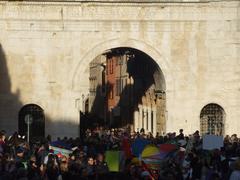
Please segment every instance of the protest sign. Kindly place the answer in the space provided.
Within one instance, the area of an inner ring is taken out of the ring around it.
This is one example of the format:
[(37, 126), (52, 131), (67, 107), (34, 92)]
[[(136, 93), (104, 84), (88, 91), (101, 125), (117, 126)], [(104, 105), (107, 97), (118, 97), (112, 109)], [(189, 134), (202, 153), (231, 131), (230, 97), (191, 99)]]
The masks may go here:
[(203, 149), (206, 150), (221, 149), (222, 146), (223, 148), (223, 136), (211, 135), (204, 135), (203, 138)]
[(110, 172), (119, 172), (120, 164), (120, 155), (119, 151), (106, 151), (105, 156), (105, 161), (107, 162), (108, 166)]
[(124, 170), (125, 166), (126, 157), (124, 151), (106, 151), (105, 156), (105, 161), (107, 162), (108, 166), (110, 172), (119, 172)]

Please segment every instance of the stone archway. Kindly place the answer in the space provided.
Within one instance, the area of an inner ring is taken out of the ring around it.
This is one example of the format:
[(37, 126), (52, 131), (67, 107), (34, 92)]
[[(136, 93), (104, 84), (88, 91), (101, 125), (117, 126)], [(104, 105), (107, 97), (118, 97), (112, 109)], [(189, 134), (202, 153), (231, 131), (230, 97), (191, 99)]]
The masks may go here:
[[(166, 101), (166, 91), (173, 89), (172, 79), (171, 75), (169, 71), (169, 65), (167, 61), (163, 59), (159, 52), (158, 52), (153, 48), (145, 43), (135, 40), (129, 40), (125, 41), (118, 41), (118, 44), (127, 44), (128, 46), (123, 47), (127, 47), (136, 49), (149, 56), (158, 68), (159, 69), (158, 73), (153, 74), (155, 87), (154, 88), (154, 98), (147, 93), (143, 96), (149, 97), (147, 98), (152, 100), (148, 101), (147, 106), (138, 106), (138, 109), (135, 113), (134, 111), (134, 119), (139, 118), (142, 110), (145, 110), (148, 118), (149, 119), (147, 123), (148, 124), (147, 128), (148, 132), (153, 132), (155, 135), (157, 131), (158, 132), (162, 133), (166, 132), (166, 125), (167, 127), (166, 118), (166, 108), (167, 110)], [(80, 79), (88, 79), (89, 77), (84, 76), (85, 69), (89, 67), (89, 63), (98, 55), (104, 52), (109, 49), (117, 48), (122, 46), (116, 46), (116, 40), (112, 40), (114, 41), (109, 41), (105, 43), (99, 44), (101, 45), (95, 47), (92, 52), (87, 53), (84, 57), (84, 61), (80, 61), (78, 66), (79, 66), (75, 72), (73, 79), (73, 89), (76, 91), (84, 91), (82, 87), (78, 88)], [(134, 120), (134, 129), (139, 131), (140, 127), (140, 123)], [(166, 79), (163, 73), (166, 73), (169, 72), (169, 74)], [(155, 57), (159, 59), (157, 62), (153, 57)], [(165, 82), (160, 84), (161, 81)], [(139, 109), (139, 108), (143, 108), (140, 111)], [(147, 124), (142, 123), (144, 126)], [(165, 88), (169, 86), (169, 88)], [(111, 47), (107, 48), (104, 47)], [(158, 64), (163, 64), (161, 65)]]
[[(128, 47), (136, 49), (143, 52), (153, 59), (153, 60), (161, 69), (161, 73), (153, 75), (157, 80), (160, 76), (164, 77), (165, 82), (164, 86), (166, 94), (163, 96), (161, 95), (161, 91), (157, 91), (159, 95), (157, 95), (159, 99), (168, 99), (165, 102), (165, 111), (160, 113), (166, 118), (165, 124), (165, 128), (160, 131), (167, 132), (167, 129), (171, 129), (171, 127), (167, 120), (167, 118), (171, 112), (171, 110), (167, 111), (168, 107), (168, 104), (174, 105), (174, 83), (173, 76), (171, 71), (172, 67), (171, 61), (167, 60), (165, 56), (164, 58), (161, 53), (157, 51), (154, 47), (142, 41), (134, 39), (112, 39), (99, 43), (95, 44), (92, 48), (88, 48), (90, 50), (83, 54), (77, 64), (75, 64), (76, 68), (73, 72), (72, 77), (72, 88), (76, 95), (76, 100), (83, 94), (88, 94), (89, 84), (83, 81), (89, 78), (89, 63), (96, 57), (104, 52), (109, 49), (120, 47)], [(161, 89), (163, 87), (158, 86), (157, 89)], [(159, 104), (159, 100), (155, 102)], [(153, 105), (153, 109), (157, 107)]]
[[(152, 46), (145, 42), (135, 39), (120, 39), (116, 38), (118, 39), (111, 39), (94, 45), (83, 55), (82, 55), (80, 60), (73, 66), (76, 67), (72, 73), (72, 88), (75, 92), (84, 91), (84, 90), (82, 86), (82, 80), (88, 78), (88, 74), (85, 73), (88, 68), (89, 63), (96, 57), (105, 51), (109, 49), (120, 47), (128, 47), (137, 49), (145, 53), (151, 57), (158, 65), (160, 67), (166, 82), (166, 91), (172, 91), (174, 88), (173, 77), (171, 69), (172, 69), (172, 65), (170, 61), (165, 58), (167, 57), (165, 57)], [(169, 97), (172, 94), (168, 94)]]

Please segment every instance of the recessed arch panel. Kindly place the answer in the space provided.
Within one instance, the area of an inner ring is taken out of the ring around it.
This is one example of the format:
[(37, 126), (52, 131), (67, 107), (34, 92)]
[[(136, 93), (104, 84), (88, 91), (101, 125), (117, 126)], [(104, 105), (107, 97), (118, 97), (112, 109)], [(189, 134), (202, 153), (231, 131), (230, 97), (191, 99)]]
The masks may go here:
[[(19, 134), (27, 136), (29, 131), (29, 139), (32, 140), (41, 138), (45, 136), (45, 119), (44, 110), (39, 106), (35, 104), (27, 104), (20, 109), (18, 119), (18, 128)], [(29, 123), (29, 127), (28, 125)]]
[(210, 103), (203, 107), (200, 114), (200, 126), (201, 134), (209, 134), (220, 135), (224, 135), (224, 131), (225, 119), (226, 115), (224, 109), (219, 105), (214, 103)]

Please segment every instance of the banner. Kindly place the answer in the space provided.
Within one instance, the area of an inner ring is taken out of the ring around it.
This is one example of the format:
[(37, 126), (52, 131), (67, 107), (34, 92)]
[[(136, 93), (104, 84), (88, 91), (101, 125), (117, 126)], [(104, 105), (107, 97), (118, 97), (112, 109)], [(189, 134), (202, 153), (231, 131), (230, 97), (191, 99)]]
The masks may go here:
[(69, 150), (57, 147), (51, 146), (49, 146), (49, 149), (51, 149), (55, 152), (53, 153), (56, 154), (56, 155), (60, 153), (60, 154), (65, 156), (68, 157), (69, 157), (69, 154), (73, 153), (71, 152), (73, 151)]

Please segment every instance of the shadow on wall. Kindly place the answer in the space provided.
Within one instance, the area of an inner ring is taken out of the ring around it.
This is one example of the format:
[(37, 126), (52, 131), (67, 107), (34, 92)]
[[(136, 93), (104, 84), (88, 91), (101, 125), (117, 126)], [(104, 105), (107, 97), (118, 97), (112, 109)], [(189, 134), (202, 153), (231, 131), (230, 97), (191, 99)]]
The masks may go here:
[[(114, 94), (115, 104), (109, 109), (106, 100), (109, 100), (109, 89), (112, 85), (108, 82), (103, 86), (98, 86), (96, 94), (90, 114), (83, 114), (84, 118), (81, 118), (81, 126), (86, 125), (86, 127), (95, 123), (104, 124), (115, 127), (120, 126), (125, 126), (132, 123), (133, 115), (134, 110), (138, 108), (138, 104), (142, 104), (142, 98), (151, 86), (159, 83), (156, 79), (155, 73), (160, 72), (159, 68), (151, 58), (142, 52), (135, 50), (135, 58), (129, 60), (126, 64), (126, 73), (134, 79), (134, 84), (124, 84), (116, 97)], [(8, 131), (9, 134), (19, 130), (18, 127), (19, 113), (24, 105), (20, 100), (20, 91), (12, 92), (11, 81), (7, 65), (8, 60), (5, 55), (4, 48), (0, 44), (0, 127)], [(44, 119), (45, 123), (46, 132), (51, 132), (53, 137), (59, 136), (64, 137), (66, 133), (69, 136), (76, 136), (76, 131), (79, 127), (79, 122), (73, 123), (65, 119), (51, 119), (45, 115)], [(104, 119), (110, 120), (109, 116), (113, 108), (116, 113), (119, 106), (121, 109), (121, 117), (117, 116), (114, 117), (114, 121), (108, 121), (104, 122)], [(22, 123), (25, 128), (26, 130), (26, 123)], [(95, 115), (101, 114), (100, 118)], [(21, 120), (24, 121), (25, 114)], [(148, 64), (147, 73), (145, 69), (147, 66)], [(157, 76), (161, 78), (161, 75)], [(28, 81), (27, 78), (25, 84)], [(39, 119), (34, 119), (34, 121)]]
[[(146, 54), (138, 50), (129, 48), (122, 48), (121, 51), (126, 51), (130, 50), (134, 55), (129, 58), (127, 62), (122, 62), (120, 63), (122, 67), (120, 70), (116, 70), (117, 73), (123, 73), (121, 74), (116, 74), (117, 79), (121, 76), (126, 78), (122, 81), (121, 77), (120, 79), (120, 85), (114, 84), (106, 79), (107, 82), (105, 86), (98, 85), (96, 89), (96, 93), (91, 108), (90, 113), (94, 117), (85, 118), (84, 124), (89, 124), (90, 126), (94, 124), (100, 124), (104, 123), (102, 118), (98, 117), (98, 114), (106, 113), (103, 117), (107, 119), (105, 123), (107, 125), (110, 127), (125, 127), (133, 124), (134, 112), (136, 110), (138, 110), (138, 105), (147, 102), (143, 102), (144, 97), (148, 96), (150, 100), (155, 100), (156, 92), (165, 92), (165, 84), (164, 77), (159, 67), (153, 59)], [(133, 83), (124, 83), (126, 79), (128, 81), (130, 77), (133, 79)], [(101, 92), (104, 88), (106, 90), (105, 94)], [(115, 86), (121, 86), (120, 89)], [(105, 69), (109, 69), (108, 67)], [(90, 94), (91, 97), (91, 91)]]
[(8, 133), (12, 133), (18, 130), (18, 113), (23, 104), (21, 102), (19, 96), (20, 98), (20, 92), (18, 89), (15, 94), (12, 92), (11, 87), (11, 82), (8, 70), (7, 63), (7, 59), (5, 55), (4, 49), (0, 43), (0, 127), (7, 131)]
[[(35, 104), (23, 104), (20, 100), (20, 91), (16, 89), (16, 92), (12, 92), (11, 85), (11, 77), (10, 77), (7, 63), (9, 60), (6, 56), (4, 51), (4, 47), (0, 43), (0, 124), (1, 130), (5, 130), (9, 135), (15, 133), (13, 132), (18, 132), (22, 135), (27, 135), (27, 125), (25, 121), (26, 114), (30, 114), (33, 119), (33, 123), (29, 126), (30, 132), (30, 140), (34, 140), (37, 137), (42, 137), (48, 135), (47, 133), (51, 133), (50, 135), (55, 139), (60, 136), (61, 138), (67, 135), (70, 137), (75, 137), (79, 135), (79, 126), (78, 122), (74, 123), (65, 119), (66, 120), (58, 119), (53, 119), (49, 118), (45, 113), (44, 115), (44, 110), (39, 106)], [(28, 83), (28, 79), (24, 79), (25, 83)], [(25, 69), (20, 69), (23, 71)]]
[[(91, 109), (89, 114), (85, 114), (83, 112), (81, 116), (82, 118), (80, 123), (84, 125), (83, 128), (85, 129), (92, 126), (101, 125), (106, 125), (109, 127), (125, 127), (131, 124), (133, 124), (133, 117), (134, 111), (138, 109), (138, 105), (143, 103), (142, 102), (142, 97), (148, 89), (151, 86), (147, 87), (147, 86), (137, 93), (134, 93), (134, 89), (137, 88), (133, 85), (126, 85), (123, 89), (118, 98), (118, 100), (117, 104), (113, 107), (111, 109), (107, 107), (107, 103), (103, 101), (103, 100), (107, 101), (107, 97), (111, 97), (108, 93), (105, 98), (101, 93), (97, 90), (102, 89), (102, 86), (98, 86), (97, 89), (96, 98), (95, 98)], [(104, 118), (98, 116), (98, 113), (101, 113), (105, 111), (107, 120), (108, 121), (104, 122)], [(112, 86), (107, 83), (107, 87)], [(120, 112), (117, 111), (120, 106)], [(107, 108), (109, 109), (104, 109)]]
[(80, 135), (79, 123), (77, 122), (74, 123), (72, 120), (68, 119), (52, 119), (48, 116), (46, 114), (45, 119), (46, 119), (45, 124), (47, 124), (46, 128), (45, 135), (46, 136), (50, 135), (52, 138), (52, 140), (56, 140), (58, 137), (60, 138), (69, 137), (67, 138), (73, 137), (71, 138), (79, 137)]
[[(103, 86), (99, 86), (99, 84), (96, 89), (96, 94), (94, 99), (93, 104), (90, 110), (90, 113), (86, 113), (82, 114), (83, 119), (84, 117), (85, 122), (87, 122), (87, 120), (91, 120), (91, 124), (96, 124), (103, 125), (104, 123), (105, 111), (106, 106), (105, 101), (105, 90), (103, 93)], [(80, 125), (85, 126), (88, 124), (86, 123)]]

